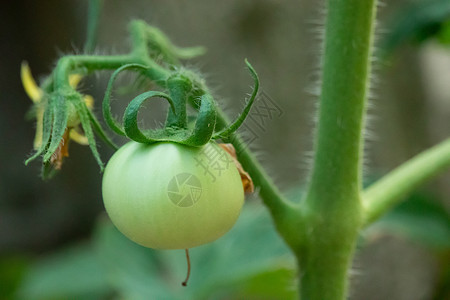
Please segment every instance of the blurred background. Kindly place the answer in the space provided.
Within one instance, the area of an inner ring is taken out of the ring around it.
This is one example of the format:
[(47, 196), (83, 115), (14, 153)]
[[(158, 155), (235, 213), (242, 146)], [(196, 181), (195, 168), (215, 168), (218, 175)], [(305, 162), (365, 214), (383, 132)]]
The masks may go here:
[[(234, 299), (292, 299), (295, 295), (293, 259), (273, 230), (270, 219), (257, 196), (250, 196), (237, 226), (221, 240), (192, 250), (193, 270), (191, 285), (183, 290), (180, 285), (184, 277), (185, 265), (183, 252), (150, 250), (132, 244), (113, 228), (105, 216), (101, 195), (101, 174), (88, 148), (72, 143), (62, 170), (55, 178), (45, 182), (40, 179), (40, 162), (35, 162), (25, 168), (24, 161), (32, 152), (35, 122), (24, 120), (31, 103), (24, 91), (20, 79), (21, 61), (28, 61), (35, 78), (41, 78), (50, 72), (61, 55), (81, 52), (84, 44), (88, 1), (51, 0), (45, 1), (4, 1), (0, 13), (0, 299)], [(324, 10), (315, 0), (175, 1), (109, 0), (104, 2), (99, 29), (98, 54), (124, 53), (129, 50), (127, 24), (132, 18), (140, 18), (160, 28), (179, 46), (206, 46), (207, 54), (186, 64), (203, 74), (222, 106), (232, 117), (238, 112), (251, 88), (252, 80), (245, 68), (244, 58), (248, 58), (260, 76), (264, 102), (275, 112), (262, 118), (251, 114), (246, 124), (252, 135), (247, 142), (279, 186), (289, 196), (298, 198), (310, 167), (313, 127), (317, 102), (316, 94), (319, 68), (320, 40)], [(450, 132), (450, 7), (448, 0), (392, 0), (379, 8), (376, 58), (367, 132), (366, 159), (366, 180), (370, 182), (418, 153), (448, 137)], [(416, 192), (410, 199), (368, 230), (361, 238), (352, 276), (351, 299), (449, 299), (450, 259), (450, 173), (446, 172)], [(99, 103), (102, 99), (109, 73), (101, 72), (99, 76), (88, 76), (80, 89), (96, 98), (96, 114), (100, 117)], [(114, 152), (100, 141), (101, 156), (105, 162)], [(160, 115), (161, 105), (152, 109), (152, 115)]]

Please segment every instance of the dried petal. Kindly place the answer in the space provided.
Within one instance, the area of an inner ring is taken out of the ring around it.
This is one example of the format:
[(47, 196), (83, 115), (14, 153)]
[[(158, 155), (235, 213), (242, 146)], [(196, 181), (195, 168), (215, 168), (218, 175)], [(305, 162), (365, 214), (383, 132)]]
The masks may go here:
[(92, 109), (94, 105), (94, 98), (90, 95), (84, 95), (84, 98), (83, 98), (86, 105), (89, 109)]
[(74, 128), (69, 131), (69, 133), (70, 139), (81, 145), (89, 145), (89, 143), (87, 137), (83, 134), (80, 133)]
[(235, 149), (233, 145), (229, 143), (226, 144), (220, 143), (219, 146), (232, 156), (232, 157), (241, 177), (242, 182), (244, 190), (244, 192), (249, 194), (254, 192), (254, 185), (252, 180), (250, 176), (243, 168), (239, 161), (238, 161)]
[(43, 92), (36, 83), (33, 77), (32, 76), (31, 71), (27, 62), (23, 61), (21, 67), (21, 77), (22, 83), (26, 93), (33, 102), (36, 103), (40, 102), (43, 96)]
[(61, 169), (64, 157), (68, 157), (69, 155), (68, 146), (69, 148), (69, 133), (70, 129), (66, 129), (64, 133), (60, 143), (58, 147), (52, 156), (50, 162), (54, 167), (54, 169), (59, 170)]
[(82, 80), (83, 76), (79, 74), (73, 74), (69, 75), (69, 83), (71, 87), (75, 89), (78, 85), (81, 80)]

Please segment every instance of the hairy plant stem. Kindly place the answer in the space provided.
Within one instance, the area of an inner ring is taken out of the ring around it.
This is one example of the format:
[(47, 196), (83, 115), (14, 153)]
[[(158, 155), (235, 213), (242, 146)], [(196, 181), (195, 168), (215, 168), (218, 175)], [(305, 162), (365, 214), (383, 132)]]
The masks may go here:
[[(298, 228), (303, 226), (299, 210), (297, 205), (287, 200), (282, 194), (253, 154), (248, 147), (237, 134), (232, 134), (229, 139), (223, 141), (232, 143), (235, 148), (239, 161), (250, 175), (256, 187), (259, 188), (259, 195), (269, 210), (271, 214), (277, 229), (280, 234), (286, 241), (289, 246), (293, 249), (300, 243), (301, 237), (298, 233)], [(218, 107), (217, 118), (218, 125), (223, 127), (230, 122), (224, 113)]]
[(436, 175), (450, 167), (450, 139), (448, 139), (416, 156), (407, 162), (398, 167), (369, 187), (364, 191), (363, 198), (366, 212), (365, 215), (365, 224), (366, 226), (377, 220), (381, 216), (388, 211), (405, 198), (406, 195), (423, 183)]
[(66, 56), (60, 59), (53, 74), (54, 89), (66, 87), (70, 87), (69, 82), (69, 77), (70, 73), (81, 70), (89, 73), (96, 70), (116, 69), (126, 64), (140, 64), (148, 66), (149, 70), (142, 72), (160, 84), (165, 85), (165, 82), (169, 74), (169, 72), (145, 56), (141, 57), (131, 54), (129, 55), (103, 56), (87, 55), (80, 55)]
[(296, 252), (301, 269), (300, 292), (302, 299), (315, 300), (337, 300), (346, 298), (348, 286), (348, 270), (351, 264), (355, 244), (362, 222), (362, 208), (360, 196), (363, 140), (362, 135), (366, 105), (367, 91), (370, 72), (370, 58), (372, 49), (375, 13), (375, 0), (328, 0), (326, 25), (319, 117), (315, 146), (314, 164), (307, 193), (301, 207), (305, 223), (307, 227), (303, 244)]

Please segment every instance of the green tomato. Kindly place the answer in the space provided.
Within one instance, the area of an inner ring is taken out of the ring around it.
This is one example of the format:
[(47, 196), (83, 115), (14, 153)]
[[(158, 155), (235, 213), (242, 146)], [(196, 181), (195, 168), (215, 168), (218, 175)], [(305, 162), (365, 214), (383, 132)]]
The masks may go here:
[(225, 234), (236, 222), (244, 201), (244, 193), (240, 176), (230, 155), (212, 141), (203, 147), (195, 148), (169, 142), (163, 142), (149, 145), (133, 142), (129, 142), (117, 151), (108, 163), (105, 170), (102, 189), (105, 208), (114, 225), (126, 236), (135, 242), (144, 246), (157, 249), (187, 249), (213, 241)]

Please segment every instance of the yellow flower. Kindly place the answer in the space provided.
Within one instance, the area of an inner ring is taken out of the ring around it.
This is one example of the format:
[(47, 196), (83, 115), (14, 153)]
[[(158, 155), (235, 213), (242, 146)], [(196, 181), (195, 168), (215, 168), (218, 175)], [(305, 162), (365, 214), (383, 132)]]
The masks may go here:
[[(36, 83), (32, 75), (27, 62), (23, 62), (21, 66), (21, 80), (26, 93), (35, 105), (36, 113), (36, 132), (33, 146), (36, 151), (42, 147), (43, 134), (43, 123), (45, 107), (44, 92)], [(67, 127), (60, 144), (51, 161), (55, 168), (56, 169), (60, 169), (62, 164), (62, 158), (68, 156), (68, 149), (69, 141), (72, 140), (82, 145), (88, 145), (88, 138), (83, 134), (79, 124), (79, 119), (77, 119), (71, 127)], [(69, 76), (69, 82), (72, 88), (76, 89), (77, 86), (83, 77), (77, 73)], [(87, 107), (91, 110), (94, 101), (92, 97), (88, 95), (84, 95), (84, 101)]]

